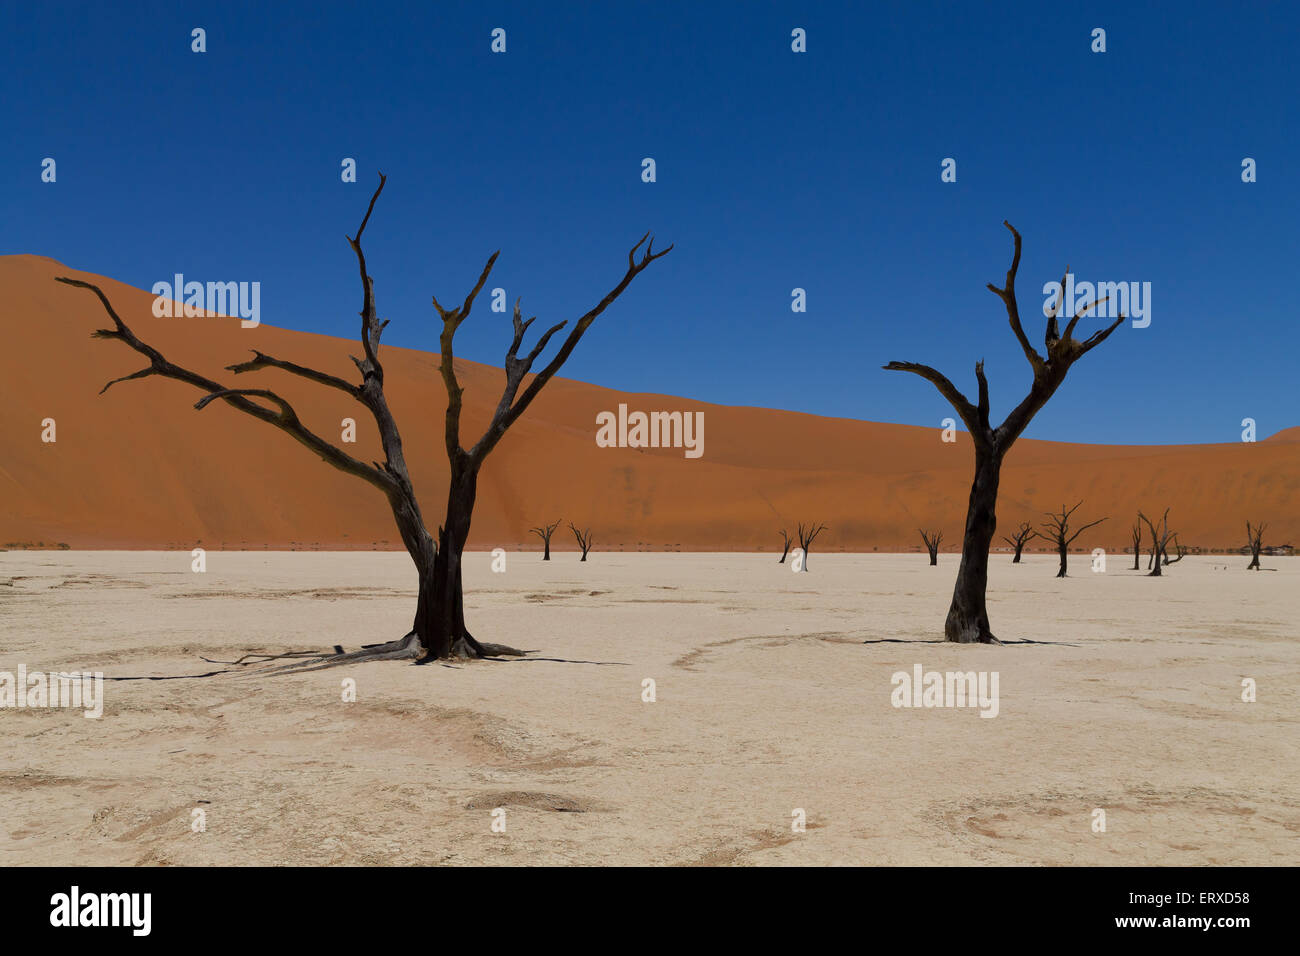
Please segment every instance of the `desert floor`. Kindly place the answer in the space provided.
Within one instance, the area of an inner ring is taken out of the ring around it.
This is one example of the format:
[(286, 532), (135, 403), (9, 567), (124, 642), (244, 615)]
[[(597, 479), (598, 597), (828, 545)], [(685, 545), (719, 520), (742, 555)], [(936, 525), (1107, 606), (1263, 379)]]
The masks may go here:
[[(1002, 648), (938, 643), (958, 556), (861, 555), (813, 553), (808, 574), (794, 574), (771, 555), (595, 553), (582, 565), (574, 553), (510, 553), (506, 573), (492, 573), (488, 553), (467, 555), (467, 616), (477, 637), (538, 650), (537, 659), (422, 667), (390, 661), (275, 678), (246, 672), (192, 680), (108, 682), (102, 720), (69, 710), (0, 709), (0, 864), (1300, 864), (1300, 815), (1294, 790), (1300, 767), (1300, 560), (1268, 559), (1275, 572), (1246, 573), (1244, 557), (1189, 557), (1156, 580), (1125, 569), (1124, 557), (1111, 554), (1107, 574), (1090, 573), (1087, 556), (1071, 556), (1072, 577), (1056, 580), (1051, 556), (992, 557), (990, 618)], [(404, 553), (208, 553), (206, 573), (192, 573), (188, 552), (11, 552), (0, 554), (0, 670), (101, 670), (108, 676), (197, 674), (246, 653), (379, 642), (403, 635), (413, 612), (414, 571)], [(998, 671), (1001, 712), (988, 720), (973, 709), (894, 709), (890, 675), (919, 663), (927, 670)], [(1242, 679), (1257, 681), (1258, 701), (1242, 702)], [(206, 811), (206, 831), (191, 832), (193, 809)], [(1093, 832), (1093, 809), (1106, 810), (1106, 833)], [(791, 832), (795, 809), (806, 811), (807, 832)], [(505, 833), (492, 832), (494, 809), (504, 807)], [(344, 680), (355, 679), (357, 701), (343, 702)], [(644, 679), (655, 681), (656, 701), (642, 701)]]

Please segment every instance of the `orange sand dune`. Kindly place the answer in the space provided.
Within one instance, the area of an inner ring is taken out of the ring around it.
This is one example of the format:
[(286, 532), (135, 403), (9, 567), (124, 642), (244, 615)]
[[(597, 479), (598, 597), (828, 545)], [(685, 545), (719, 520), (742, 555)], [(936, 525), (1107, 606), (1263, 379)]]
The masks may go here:
[[(261, 325), (248, 330), (229, 318), (154, 318), (150, 293), (33, 256), (0, 256), (0, 371), (6, 392), (0, 422), (0, 546), (66, 544), (73, 548), (401, 548), (387, 505), (374, 489), (321, 463), (287, 436), (218, 403), (196, 412), (197, 390), (160, 378), (124, 383), (99, 396), (104, 382), (144, 367), (144, 359), (118, 342), (93, 340), (89, 333), (110, 324), (93, 294), (52, 281), (63, 273), (100, 284), (133, 330), (176, 362), (233, 385), (273, 387), (293, 403), (308, 426), (336, 441), (345, 416), (357, 421), (357, 458), (381, 457), (366, 410), (340, 394), (271, 369), (235, 377), (223, 367), (246, 359), (251, 348), (353, 379), (355, 342)], [(944, 529), (946, 550), (959, 544), (972, 468), (968, 438), (944, 445), (936, 429), (713, 405), (672, 397), (621, 392), (556, 378), (494, 452), (481, 477), (471, 549), (536, 545), (528, 528), (560, 517), (593, 529), (596, 550), (770, 550), (779, 546), (778, 529), (812, 518), (830, 526), (816, 544), (822, 550), (886, 551), (916, 548), (918, 524)], [(1017, 444), (1004, 467), (998, 517), (1003, 528), (1083, 498), (1083, 520), (1110, 514), (1109, 521), (1078, 539), (1076, 547), (1122, 550), (1136, 509), (1171, 510), (1171, 525), (1192, 548), (1236, 548), (1243, 544), (1246, 519), (1268, 521), (1267, 544), (1300, 543), (1300, 430), (1290, 429), (1265, 442), (1193, 446), (1096, 446), (1026, 440)], [(408, 461), (431, 526), (441, 517), (447, 481), (441, 431), (445, 399), (434, 355), (388, 347), (382, 353), (391, 405), (401, 427)], [(597, 448), (595, 416), (622, 403), (632, 410), (705, 412), (704, 457), (688, 460), (681, 449)], [(464, 442), (477, 438), (501, 393), (501, 369), (461, 360), (456, 367), (465, 391)], [(41, 442), (42, 420), (56, 419), (57, 442)], [(564, 530), (555, 540), (568, 549), (572, 537)]]

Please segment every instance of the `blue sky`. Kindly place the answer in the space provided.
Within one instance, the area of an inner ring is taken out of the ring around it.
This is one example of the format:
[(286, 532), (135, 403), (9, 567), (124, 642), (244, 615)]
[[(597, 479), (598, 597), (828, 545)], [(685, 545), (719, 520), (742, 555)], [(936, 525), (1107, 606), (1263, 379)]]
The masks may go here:
[[(862, 419), (936, 426), (951, 410), (928, 382), (879, 368), (892, 358), (934, 364), (971, 395), (975, 359), (985, 358), (997, 419), (1023, 397), (1030, 373), (987, 282), (1002, 282), (1011, 251), (1005, 217), (1025, 236), (1018, 291), (1032, 340), (1042, 342), (1041, 287), (1070, 265), (1079, 280), (1152, 282), (1151, 326), (1123, 328), (1081, 362), (1026, 436), (1112, 444), (1239, 441), (1243, 417), (1257, 420), (1260, 437), (1300, 422), (1295, 373), (1300, 335), (1292, 299), (1300, 259), (1295, 4), (978, 3), (664, 3), (134, 4), (128, 14), (89, 4), (7, 5), (0, 31), (6, 78), (1, 88), (0, 253), (38, 253), (146, 288), (178, 271), (193, 279), (261, 281), (264, 323), (354, 337), (360, 285), (344, 235), (354, 232), (380, 169), (390, 178), (365, 240), (388, 344), (432, 349), (439, 329), (429, 296), (459, 302), (493, 249), (503, 250), (493, 280), (543, 325), (580, 315), (622, 276), (628, 247), (647, 229), (675, 244), (590, 331), (562, 374), (611, 387)], [(508, 341), (508, 317), (478, 309), (458, 334), (458, 355), (499, 364)], [(190, 29), (206, 29), (208, 53), (190, 53)], [(359, 183), (340, 182), (342, 158), (357, 159)], [(56, 158), (58, 182), (40, 182), (41, 159)], [(790, 312), (792, 288), (807, 289), (807, 313)], [(790, 51), (792, 28), (807, 30), (807, 54)], [(944, 157), (957, 159), (957, 183), (939, 181)], [(489, 52), (494, 27), (506, 29), (507, 53)], [(1107, 30), (1107, 52), (1090, 52), (1092, 28)], [(1241, 182), (1242, 158), (1257, 160), (1258, 182)], [(656, 159), (657, 183), (641, 182), (642, 158)], [(240, 356), (213, 356), (214, 369)]]

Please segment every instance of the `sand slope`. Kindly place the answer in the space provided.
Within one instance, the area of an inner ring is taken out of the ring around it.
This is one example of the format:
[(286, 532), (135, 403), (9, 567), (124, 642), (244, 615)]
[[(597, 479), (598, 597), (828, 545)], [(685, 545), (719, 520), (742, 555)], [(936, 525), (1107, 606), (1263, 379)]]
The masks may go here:
[[(367, 461), (380, 455), (363, 409), (344, 396), (271, 370), (234, 377), (222, 368), (246, 358), (252, 348), (353, 379), (355, 342), (273, 328), (242, 329), (233, 319), (154, 319), (151, 294), (34, 256), (0, 257), (0, 376), (7, 396), (0, 410), (0, 547), (9, 542), (66, 543), (75, 548), (386, 548), (400, 546), (387, 508), (375, 490), (324, 465), (286, 436), (219, 404), (197, 413), (194, 389), (158, 379), (125, 383), (98, 397), (104, 382), (143, 367), (143, 359), (119, 343), (93, 340), (89, 332), (109, 324), (93, 295), (52, 281), (65, 273), (99, 282), (132, 327), (171, 359), (222, 381), (275, 388), (291, 400), (309, 426), (336, 440), (344, 416), (358, 420), (358, 443), (348, 449)], [(944, 445), (938, 430), (699, 403), (687, 399), (624, 393), (557, 378), (493, 454), (482, 475), (471, 546), (484, 549), (530, 542), (528, 527), (561, 517), (593, 527), (597, 549), (771, 550), (779, 527), (814, 518), (831, 526), (817, 544), (825, 550), (886, 551), (917, 547), (916, 525), (941, 526), (952, 544), (960, 540), (972, 465), (968, 440)], [(1114, 516), (1075, 544), (1116, 550), (1128, 545), (1127, 529), (1135, 510), (1172, 508), (1172, 521), (1187, 545), (1210, 548), (1240, 547), (1246, 519), (1269, 521), (1268, 543), (1300, 543), (1300, 447), (1294, 428), (1274, 441), (1202, 446), (1116, 447), (1021, 441), (1004, 469), (999, 516), (1004, 528), (1068, 501), (1087, 500), (1080, 514)], [(445, 397), (432, 354), (388, 347), (383, 354), (391, 402), (401, 426), (408, 458), (430, 522), (440, 517), (446, 485), (441, 426)], [(599, 449), (594, 441), (596, 413), (615, 410), (621, 401), (634, 410), (705, 411), (705, 456), (687, 461), (680, 449)], [(501, 370), (464, 361), (457, 368), (466, 392), (465, 434), (478, 436), (500, 394)], [(57, 420), (57, 444), (40, 442), (41, 420)], [(486, 312), (472, 321), (499, 321), (506, 318)]]

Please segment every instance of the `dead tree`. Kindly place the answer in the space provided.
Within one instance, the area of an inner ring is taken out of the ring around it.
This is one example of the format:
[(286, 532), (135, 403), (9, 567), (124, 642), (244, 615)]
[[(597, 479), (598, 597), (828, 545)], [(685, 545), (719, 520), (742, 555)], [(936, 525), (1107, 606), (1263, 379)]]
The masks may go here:
[(1000, 297), (1008, 314), (1011, 327), (1032, 370), (1034, 378), (1027, 396), (1011, 411), (1000, 426), (990, 424), (988, 385), (981, 360), (974, 366), (979, 390), (977, 403), (972, 403), (943, 375), (931, 367), (909, 362), (891, 362), (883, 368), (911, 372), (931, 382), (956, 410), (970, 433), (975, 452), (975, 474), (971, 490), (961, 558), (953, 598), (945, 623), (945, 637), (947, 641), (997, 643), (988, 623), (986, 604), (988, 554), (996, 526), (996, 504), (1001, 465), (1010, 448), (1036, 414), (1061, 385), (1073, 364), (1108, 338), (1124, 320), (1124, 316), (1080, 342), (1073, 338), (1074, 328), (1088, 310), (1106, 301), (1106, 296), (1084, 307), (1071, 318), (1062, 335), (1057, 319), (1063, 297), (1063, 288), (1049, 317), (1044, 338), (1046, 357), (1034, 350), (1022, 327), (1014, 285), (1021, 256), (1021, 235), (1004, 220), (1014, 239), (1013, 258), (1002, 289), (989, 283), (988, 288)]
[(826, 529), (825, 525), (818, 525), (812, 522), (806, 527), (802, 522), (797, 525), (797, 534), (803, 554), (803, 561), (802, 570), (806, 572), (808, 568), (808, 558), (811, 545), (820, 532)]
[(1038, 532), (1033, 530), (1031, 522), (1026, 521), (1021, 523), (1017, 531), (1010, 536), (1003, 536), (1003, 540), (1014, 547), (1014, 555), (1011, 563), (1020, 563), (1024, 546), (1026, 542), (1034, 537), (1038, 536)]
[(1248, 543), (1251, 553), (1251, 561), (1246, 569), (1261, 570), (1260, 557), (1262, 549), (1262, 535), (1266, 527), (1263, 523), (1256, 525), (1247, 520)]
[(1132, 570), (1140, 570), (1140, 556), (1142, 537), (1141, 522), (1139, 518), (1131, 527), (1130, 531), (1133, 545), (1134, 563)]
[(539, 527), (531, 528), (529, 532), (539, 536), (544, 541), (544, 550), (543, 561), (550, 561), (550, 544), (552, 535), (563, 519), (561, 519), (549, 525), (544, 525)]
[(1167, 566), (1182, 560), (1187, 555), (1187, 550), (1180, 542), (1176, 533), (1171, 536), (1170, 542), (1175, 546), (1177, 557), (1170, 559), (1167, 548), (1162, 552), (1163, 558), (1163, 564)]
[(1045, 513), (1048, 519), (1040, 536), (1055, 543), (1059, 558), (1059, 568), (1056, 578), (1067, 577), (1068, 553), (1069, 547), (1077, 537), (1085, 531), (1107, 520), (1105, 517), (1089, 523), (1077, 529), (1072, 536), (1069, 532), (1069, 520), (1073, 513), (1083, 503), (1081, 501), (1067, 511), (1063, 504), (1060, 513)]
[(585, 563), (591, 544), (591, 533), (589, 528), (582, 532), (570, 522), (569, 527), (574, 534), (581, 549), (581, 556), (580, 561)]
[[(1143, 513), (1139, 511), (1139, 519), (1145, 523), (1151, 535), (1152, 541), (1152, 549), (1148, 565), (1150, 572), (1148, 576), (1162, 576), (1162, 564), (1166, 563), (1163, 559), (1167, 557), (1167, 548), (1170, 540), (1176, 538), (1176, 534), (1168, 530), (1167, 514), (1170, 509), (1166, 508), (1159, 522), (1153, 522)], [(1179, 560), (1184, 555), (1180, 554)]]
[(479, 472), (486, 458), (562, 366), (590, 326), (650, 263), (671, 251), (672, 245), (656, 254), (649, 232), (628, 252), (626, 272), (613, 288), (575, 323), (553, 358), (523, 387), (524, 380), (554, 334), (569, 324), (565, 320), (549, 328), (523, 358), (518, 355), (526, 331), (535, 319), (522, 320), (518, 299), (513, 314), (513, 339), (505, 355), (505, 387), (485, 433), (468, 449), (462, 446), (460, 431), (463, 392), (454, 368), (453, 339), (487, 280), (500, 252), (493, 253), (462, 304), (445, 310), (434, 297), (433, 304), (441, 319), (440, 370), (448, 398), (443, 435), (450, 468), (446, 513), (436, 543), (427, 529), (408, 472), (398, 428), (384, 393), (384, 369), (379, 359), (380, 336), (389, 321), (377, 318), (373, 284), (360, 241), (387, 179), (382, 175), (355, 237), (348, 240), (357, 260), (362, 290), (360, 337), (363, 356), (352, 358), (361, 376), (360, 384), (255, 351), (252, 359), (226, 368), (235, 375), (272, 368), (345, 393), (367, 408), (374, 417), (386, 460), (369, 464), (354, 458), (304, 425), (293, 407), (273, 390), (231, 387), (172, 363), (136, 336), (120, 318), (101, 289), (83, 281), (60, 276), (59, 281), (95, 292), (115, 327), (93, 333), (97, 337), (121, 341), (150, 360), (146, 368), (106, 384), (154, 376), (173, 379), (198, 388), (204, 395), (194, 406), (200, 410), (216, 400), (283, 431), (331, 465), (372, 485), (387, 498), (402, 540), (418, 571), (418, 600), (412, 628), (403, 638), (348, 654), (324, 655), (297, 665), (325, 666), (381, 658), (416, 658), (423, 662), (455, 657), (480, 657), (519, 652), (501, 645), (478, 642), (466, 628), (463, 608), (462, 555), (469, 534)]
[(782, 529), (780, 532), (783, 538), (783, 552), (778, 562), (780, 564), (784, 564), (790, 549), (791, 540), (786, 529)]
[(930, 566), (937, 566), (937, 557), (938, 551), (943, 535), (942, 531), (934, 531), (928, 532), (923, 529), (918, 529), (928, 551), (929, 555), (929, 562)]

